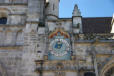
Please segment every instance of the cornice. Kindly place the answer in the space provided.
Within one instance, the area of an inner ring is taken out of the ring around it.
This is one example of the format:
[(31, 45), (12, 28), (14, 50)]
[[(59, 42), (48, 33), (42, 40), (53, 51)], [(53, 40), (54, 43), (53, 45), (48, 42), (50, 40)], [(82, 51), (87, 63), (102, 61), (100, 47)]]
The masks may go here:
[(39, 24), (41, 22), (37, 21), (26, 21), (26, 24)]
[(0, 6), (28, 6), (28, 3), (0, 3)]
[(13, 50), (17, 49), (20, 50), (18, 49), (22, 50), (23, 46), (0, 46), (0, 50)]
[(114, 42), (114, 40), (100, 40), (96, 42), (93, 41), (95, 40), (76, 40), (75, 43), (78, 44), (76, 43), (85, 44), (83, 43), (88, 44), (113, 44)]
[(21, 28), (25, 27), (25, 24), (12, 25), (6, 24), (0, 24), (0, 28), (4, 27), (2, 28), (6, 27), (4, 28), (15, 27)]

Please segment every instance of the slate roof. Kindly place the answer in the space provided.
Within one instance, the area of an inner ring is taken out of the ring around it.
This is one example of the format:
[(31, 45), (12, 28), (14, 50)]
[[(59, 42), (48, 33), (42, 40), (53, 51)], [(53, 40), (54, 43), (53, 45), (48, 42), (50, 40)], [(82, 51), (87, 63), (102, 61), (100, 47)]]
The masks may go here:
[(83, 29), (83, 33), (110, 33), (111, 29), (111, 25), (112, 17), (95, 17), (91, 18), (92, 17), (88, 18), (82, 18)]

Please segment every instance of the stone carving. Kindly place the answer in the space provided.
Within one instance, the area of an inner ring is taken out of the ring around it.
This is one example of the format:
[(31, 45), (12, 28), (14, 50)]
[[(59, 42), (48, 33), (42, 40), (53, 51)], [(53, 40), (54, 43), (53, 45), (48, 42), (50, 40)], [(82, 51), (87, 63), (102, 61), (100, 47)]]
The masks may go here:
[[(5, 17), (5, 20), (7, 17), (7, 23), (3, 24), (2, 21), (4, 19), (0, 19), (0, 61), (4, 63), (0, 64), (0, 75), (3, 76), (56, 76), (83, 76), (84, 72), (89, 71), (95, 71), (96, 75), (97, 76), (98, 76), (98, 72), (103, 74), (99, 75), (100, 76), (105, 76), (105, 73), (109, 73), (113, 63), (112, 64), (108, 64), (109, 60), (114, 54), (114, 34), (106, 33), (87, 33), (89, 34), (84, 33), (83, 28), (87, 29), (90, 28), (90, 27), (85, 28), (83, 24), (88, 24), (89, 18), (86, 18), (81, 17), (81, 13), (77, 5), (75, 5), (72, 16), (71, 18), (59, 18), (59, 4), (60, 0), (0, 0), (0, 18)], [(109, 28), (105, 28), (105, 22), (107, 24), (108, 20), (107, 19), (109, 18), (103, 18), (103, 22), (101, 18), (99, 19), (102, 21), (100, 25), (104, 25), (104, 29), (108, 29)], [(91, 21), (89, 22), (96, 25), (97, 22), (93, 22)], [(111, 27), (111, 25), (108, 25), (106, 27)], [(102, 29), (102, 27), (98, 27), (98, 29)], [(53, 58), (54, 59), (49, 59), (49, 57)], [(93, 29), (95, 27), (91, 27)], [(85, 23), (84, 22), (83, 20), (85, 20)], [(99, 25), (99, 20), (98, 23)], [(108, 30), (104, 31), (105, 32)]]
[(114, 40), (113, 38), (114, 34), (76, 34), (75, 36), (75, 40), (97, 40), (95, 39), (104, 40)]

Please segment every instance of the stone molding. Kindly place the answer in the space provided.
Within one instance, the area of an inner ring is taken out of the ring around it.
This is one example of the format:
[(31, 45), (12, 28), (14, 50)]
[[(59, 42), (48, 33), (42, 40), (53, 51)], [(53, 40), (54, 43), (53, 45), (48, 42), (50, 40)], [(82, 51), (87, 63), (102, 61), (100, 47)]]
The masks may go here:
[(112, 56), (112, 59), (108, 62), (105, 64), (100, 73), (100, 76), (106, 76), (104, 74), (112, 67), (114, 67), (114, 56)]
[(23, 46), (0, 46), (0, 50), (12, 50), (17, 49), (20, 50), (18, 49), (22, 50), (23, 48)]
[(0, 6), (5, 6), (3, 5), (8, 6), (13, 6), (11, 5), (16, 6), (27, 6), (29, 4), (27, 3), (0, 3)]
[(2, 27), (6, 28), (9, 27), (7, 28), (12, 27), (10, 28), (15, 27), (21, 27), (22, 28), (26, 26), (21, 24), (15, 25), (4, 24), (6, 25), (2, 24), (0, 24), (0, 29)]

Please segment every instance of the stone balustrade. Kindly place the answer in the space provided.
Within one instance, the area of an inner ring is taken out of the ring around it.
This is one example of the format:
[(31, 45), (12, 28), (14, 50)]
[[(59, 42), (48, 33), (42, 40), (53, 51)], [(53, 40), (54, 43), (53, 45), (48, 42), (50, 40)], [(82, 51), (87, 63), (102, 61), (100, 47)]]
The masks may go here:
[(44, 66), (45, 65), (45, 62), (43, 66), (42, 64), (42, 68), (41, 66), (37, 66), (36, 69), (37, 72), (44, 70), (45, 71), (65, 71), (70, 70), (75, 71), (79, 69), (80, 70), (94, 70), (94, 67), (92, 66), (86, 66), (82, 65), (80, 66), (76, 65), (76, 64), (72, 66), (72, 65), (63, 64), (65, 65), (61, 68), (58, 68), (54, 63), (53, 66), (48, 66), (50, 65)]
[(96, 40), (101, 41), (114, 41), (114, 34), (112, 33), (104, 33), (106, 34), (102, 33), (104, 34), (75, 34), (75, 40), (78, 41), (92, 41)]
[(37, 65), (36, 70), (37, 72), (42, 70), (47, 71), (58, 71), (62, 70), (60, 71), (70, 70), (74, 71), (77, 70), (77, 66), (75, 62), (71, 60), (72, 61), (62, 61), (58, 63), (55, 62), (57, 61), (43, 61), (45, 62), (37, 61), (36, 64)]
[(94, 67), (92, 66), (86, 66), (82, 65), (77, 68), (80, 70), (94, 70)]
[(38, 67), (40, 68), (36, 68), (36, 71), (42, 71), (40, 70), (49, 71), (62, 71), (71, 70), (74, 71), (78, 69), (75, 67), (71, 68), (73, 67), (65, 67), (61, 69), (57, 69), (56, 67), (48, 67), (50, 68), (42, 67), (44, 68)]

